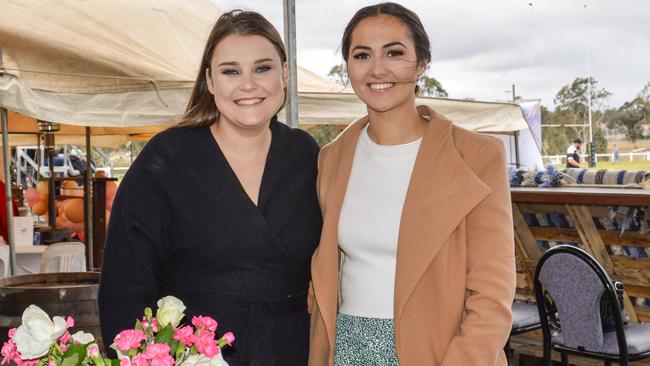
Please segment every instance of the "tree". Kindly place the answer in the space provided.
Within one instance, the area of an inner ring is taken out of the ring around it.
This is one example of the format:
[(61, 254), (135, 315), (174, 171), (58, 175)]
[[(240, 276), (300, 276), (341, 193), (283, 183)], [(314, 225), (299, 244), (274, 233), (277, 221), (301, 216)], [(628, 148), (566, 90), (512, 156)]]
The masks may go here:
[(335, 138), (340, 133), (340, 129), (335, 125), (320, 125), (308, 130), (308, 131), (321, 147), (325, 145)]
[(332, 80), (339, 84), (343, 85), (347, 85), (348, 81), (348, 77), (347, 70), (344, 64), (337, 64), (331, 68), (327, 76)]
[(639, 97), (643, 99), (646, 103), (650, 103), (650, 80), (644, 87), (639, 94)]
[(576, 78), (570, 85), (566, 85), (561, 88), (556, 95), (554, 102), (557, 109), (571, 112), (573, 124), (586, 122), (588, 113), (588, 91), (591, 90), (591, 105), (593, 110), (601, 110), (605, 108), (608, 97), (613, 94), (603, 88), (598, 89), (597, 82), (592, 76), (588, 78)]
[(627, 136), (632, 142), (634, 144), (638, 138), (642, 136), (642, 127), (650, 111), (649, 110), (648, 104), (642, 97), (636, 97), (633, 101), (625, 102), (623, 106), (621, 106), (616, 114), (613, 118), (613, 123), (624, 128)]
[(430, 77), (425, 75), (418, 82), (419, 90), (419, 94), (424, 96), (439, 97), (448, 97), (448, 93), (442, 86), (440, 82), (434, 77)]

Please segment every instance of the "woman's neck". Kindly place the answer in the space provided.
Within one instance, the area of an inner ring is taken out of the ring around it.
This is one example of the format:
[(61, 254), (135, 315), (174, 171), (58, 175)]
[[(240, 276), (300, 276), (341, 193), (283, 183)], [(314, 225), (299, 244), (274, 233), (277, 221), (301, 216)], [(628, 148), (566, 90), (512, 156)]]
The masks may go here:
[(415, 141), (423, 136), (427, 126), (427, 122), (424, 118), (420, 116), (414, 104), (408, 104), (402, 107), (395, 108), (385, 112), (379, 112), (374, 110), (368, 109), (368, 117), (369, 121), (368, 134), (371, 139), (376, 143), (382, 145), (397, 145)]
[(240, 128), (229, 123), (223, 123), (217, 120), (210, 128), (213, 135), (217, 141), (221, 150), (230, 157), (234, 157), (238, 160), (244, 160), (253, 159), (263, 156), (265, 157), (268, 152), (271, 141), (272, 134), (268, 123), (256, 128), (249, 129), (245, 128)]

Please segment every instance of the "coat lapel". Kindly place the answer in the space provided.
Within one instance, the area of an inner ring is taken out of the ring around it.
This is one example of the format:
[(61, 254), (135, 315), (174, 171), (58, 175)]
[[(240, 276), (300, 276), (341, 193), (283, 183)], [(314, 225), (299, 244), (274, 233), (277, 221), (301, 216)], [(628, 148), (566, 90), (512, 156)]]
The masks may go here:
[(403, 208), (398, 241), (395, 289), (394, 318), (397, 325), (407, 302), (419, 280), (453, 232), (462, 221), (491, 191), (475, 174), (455, 147), (452, 135), (452, 123), (431, 109), (424, 107), (417, 107), (421, 115), (429, 115), (431, 118), (418, 153)]

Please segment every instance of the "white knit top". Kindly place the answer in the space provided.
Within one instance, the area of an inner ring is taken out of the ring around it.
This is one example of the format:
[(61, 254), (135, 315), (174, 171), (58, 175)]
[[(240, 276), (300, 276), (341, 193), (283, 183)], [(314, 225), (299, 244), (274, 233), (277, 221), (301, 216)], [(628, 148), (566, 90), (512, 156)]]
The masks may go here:
[(356, 149), (349, 181), (340, 216), (338, 230), (339, 245), (345, 255), (341, 271), (341, 282), (342, 304), (339, 311), (345, 314), (376, 318), (393, 318), (394, 287), (397, 246), (401, 215), (411, 175), (421, 139), (405, 144), (388, 146), (376, 144), (368, 137), (367, 126), (362, 130)]

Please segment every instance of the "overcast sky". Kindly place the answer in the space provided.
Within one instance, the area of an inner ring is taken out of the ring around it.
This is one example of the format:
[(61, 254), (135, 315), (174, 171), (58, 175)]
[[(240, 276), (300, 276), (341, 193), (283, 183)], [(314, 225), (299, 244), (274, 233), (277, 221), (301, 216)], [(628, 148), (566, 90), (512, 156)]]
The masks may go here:
[[(515, 83), (517, 94), (529, 99), (541, 99), (544, 105), (553, 109), (553, 99), (558, 90), (575, 79), (591, 74), (600, 85), (614, 94), (608, 101), (609, 107), (618, 107), (625, 101), (634, 98), (650, 79), (650, 0), (492, 0), (488, 1), (474, 0), (441, 1), (437, 0), (404, 0), (398, 2), (416, 12), (423, 22), (431, 39), (433, 59), (428, 73), (438, 79), (452, 98), (471, 98), (490, 101), (509, 99), (513, 97), (508, 92)], [(343, 29), (356, 10), (377, 1), (360, 0), (296, 0), (298, 64), (324, 76), (333, 65), (342, 62), (339, 47)], [(283, 0), (212, 0), (223, 10), (238, 8), (259, 11), (283, 32)]]

